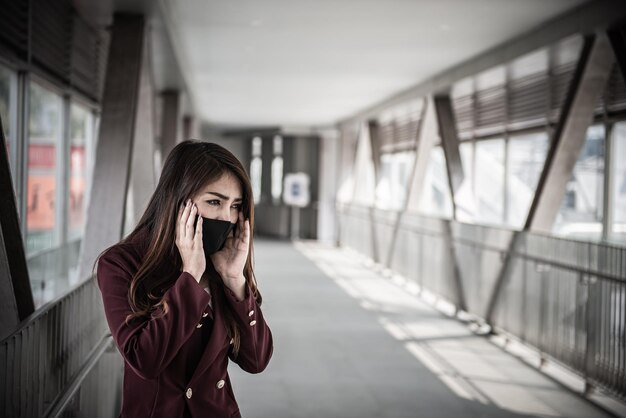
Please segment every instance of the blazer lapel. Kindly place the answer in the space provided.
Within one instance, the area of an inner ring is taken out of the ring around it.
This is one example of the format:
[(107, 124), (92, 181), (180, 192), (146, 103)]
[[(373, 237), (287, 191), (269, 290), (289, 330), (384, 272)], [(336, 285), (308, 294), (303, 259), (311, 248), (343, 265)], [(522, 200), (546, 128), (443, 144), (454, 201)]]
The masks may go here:
[(229, 338), (225, 324), (219, 308), (224, 301), (222, 300), (220, 291), (212, 287), (211, 290), (211, 297), (213, 309), (209, 309), (210, 315), (214, 321), (211, 334), (198, 364), (192, 376), (192, 381), (198, 376), (204, 373), (207, 368), (214, 362), (217, 356), (229, 343)]

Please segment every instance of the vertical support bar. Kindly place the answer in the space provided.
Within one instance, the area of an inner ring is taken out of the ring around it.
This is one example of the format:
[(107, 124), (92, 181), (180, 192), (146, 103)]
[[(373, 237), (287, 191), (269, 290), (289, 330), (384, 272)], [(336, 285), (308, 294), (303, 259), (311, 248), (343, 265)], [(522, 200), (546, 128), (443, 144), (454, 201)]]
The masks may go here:
[(373, 204), (369, 209), (369, 217), (372, 241), (372, 248), (373, 260), (378, 263), (382, 262), (379, 250), (379, 245), (375, 213), (377, 203), (376, 194), (376, 190), (381, 174), (381, 156), (380, 149), (381, 145), (380, 130), (376, 120), (369, 120), (367, 123), (367, 128), (369, 136), (370, 153), (374, 169), (374, 191), (373, 189), (374, 199)]
[(178, 91), (174, 90), (166, 90), (161, 93), (162, 101), (161, 124), (161, 145), (162, 161), (166, 161), (165, 160), (178, 141), (179, 129), (180, 96)]
[(90, 276), (95, 259), (102, 250), (120, 240), (123, 233), (127, 193), (129, 185), (137, 108), (140, 86), (140, 79), (145, 31), (144, 16), (128, 14), (116, 14), (114, 18), (103, 101), (99, 140), (97, 146), (91, 195), (87, 212), (85, 233), (82, 243), (79, 276), (82, 280)]
[(21, 111), (19, 111), (16, 143), (17, 153), (17, 163), (16, 172), (18, 177), (15, 183), (17, 184), (16, 193), (18, 209), (20, 215), (20, 230), (26, 245), (27, 235), (27, 187), (28, 165), (28, 132), (30, 108), (29, 92), (30, 76), (25, 72), (20, 72), (18, 76), (18, 107)]
[(55, 204), (56, 210), (55, 229), (58, 229), (59, 244), (63, 245), (67, 243), (67, 233), (69, 225), (69, 213), (68, 209), (71, 162), (70, 156), (71, 148), (71, 100), (68, 94), (62, 96), (62, 108), (63, 130), (58, 154), (60, 159), (56, 162), (57, 176), (59, 183), (57, 186), (57, 198), (59, 201)]
[(613, 134), (614, 124), (605, 125), (605, 144), (604, 167), (603, 173), (604, 177), (603, 197), (602, 240), (606, 241), (612, 236), (613, 214), (613, 182), (612, 173), (614, 164), (613, 147)]
[(377, 120), (368, 120), (368, 126), (369, 136), (371, 152), (371, 157), (374, 165), (375, 179), (375, 186), (377, 185), (381, 175), (381, 154), (380, 150), (381, 146), (380, 129)]
[(183, 139), (199, 139), (200, 133), (199, 124), (195, 117), (191, 115), (185, 115), (183, 118), (183, 122), (182, 126), (183, 130), (183, 134), (182, 135)]

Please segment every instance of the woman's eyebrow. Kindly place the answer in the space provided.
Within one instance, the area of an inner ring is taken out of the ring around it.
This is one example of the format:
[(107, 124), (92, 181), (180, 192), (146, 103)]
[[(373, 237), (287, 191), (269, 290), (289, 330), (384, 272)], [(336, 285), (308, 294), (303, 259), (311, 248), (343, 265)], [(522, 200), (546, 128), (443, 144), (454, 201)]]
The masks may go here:
[[(228, 200), (229, 200), (229, 197), (220, 193), (214, 192), (205, 192), (205, 194), (212, 194), (217, 196), (223, 199)], [(240, 196), (239, 198), (235, 198), (234, 201), (241, 201), (242, 199)]]

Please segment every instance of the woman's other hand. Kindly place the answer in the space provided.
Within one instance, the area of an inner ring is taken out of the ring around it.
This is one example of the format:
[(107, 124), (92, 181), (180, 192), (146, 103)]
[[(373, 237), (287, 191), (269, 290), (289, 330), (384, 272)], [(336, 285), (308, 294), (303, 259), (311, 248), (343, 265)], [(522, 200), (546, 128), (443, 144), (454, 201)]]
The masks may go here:
[(183, 271), (190, 273), (199, 283), (206, 268), (206, 261), (203, 250), (202, 237), (202, 218), (200, 215), (195, 226), (194, 222), (197, 212), (197, 207), (188, 199), (185, 205), (180, 208), (177, 221), (175, 242), (181, 255), (182, 261)]
[(250, 225), (249, 220), (244, 220), (243, 212), (239, 212), (237, 226), (234, 236), (230, 236), (227, 238), (223, 248), (210, 256), (215, 269), (220, 275), (225, 284), (234, 291), (239, 290), (245, 283), (245, 279), (243, 272), (248, 255), (250, 240)]

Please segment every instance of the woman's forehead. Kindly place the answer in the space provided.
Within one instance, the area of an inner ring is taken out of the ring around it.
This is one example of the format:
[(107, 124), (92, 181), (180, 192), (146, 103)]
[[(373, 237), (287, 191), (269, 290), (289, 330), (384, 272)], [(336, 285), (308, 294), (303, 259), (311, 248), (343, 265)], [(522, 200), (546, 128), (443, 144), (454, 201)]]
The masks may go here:
[(214, 181), (209, 183), (202, 188), (201, 193), (212, 192), (219, 192), (228, 196), (232, 198), (241, 198), (241, 187), (239, 182), (237, 178), (233, 175), (229, 173), (224, 173), (221, 177)]

